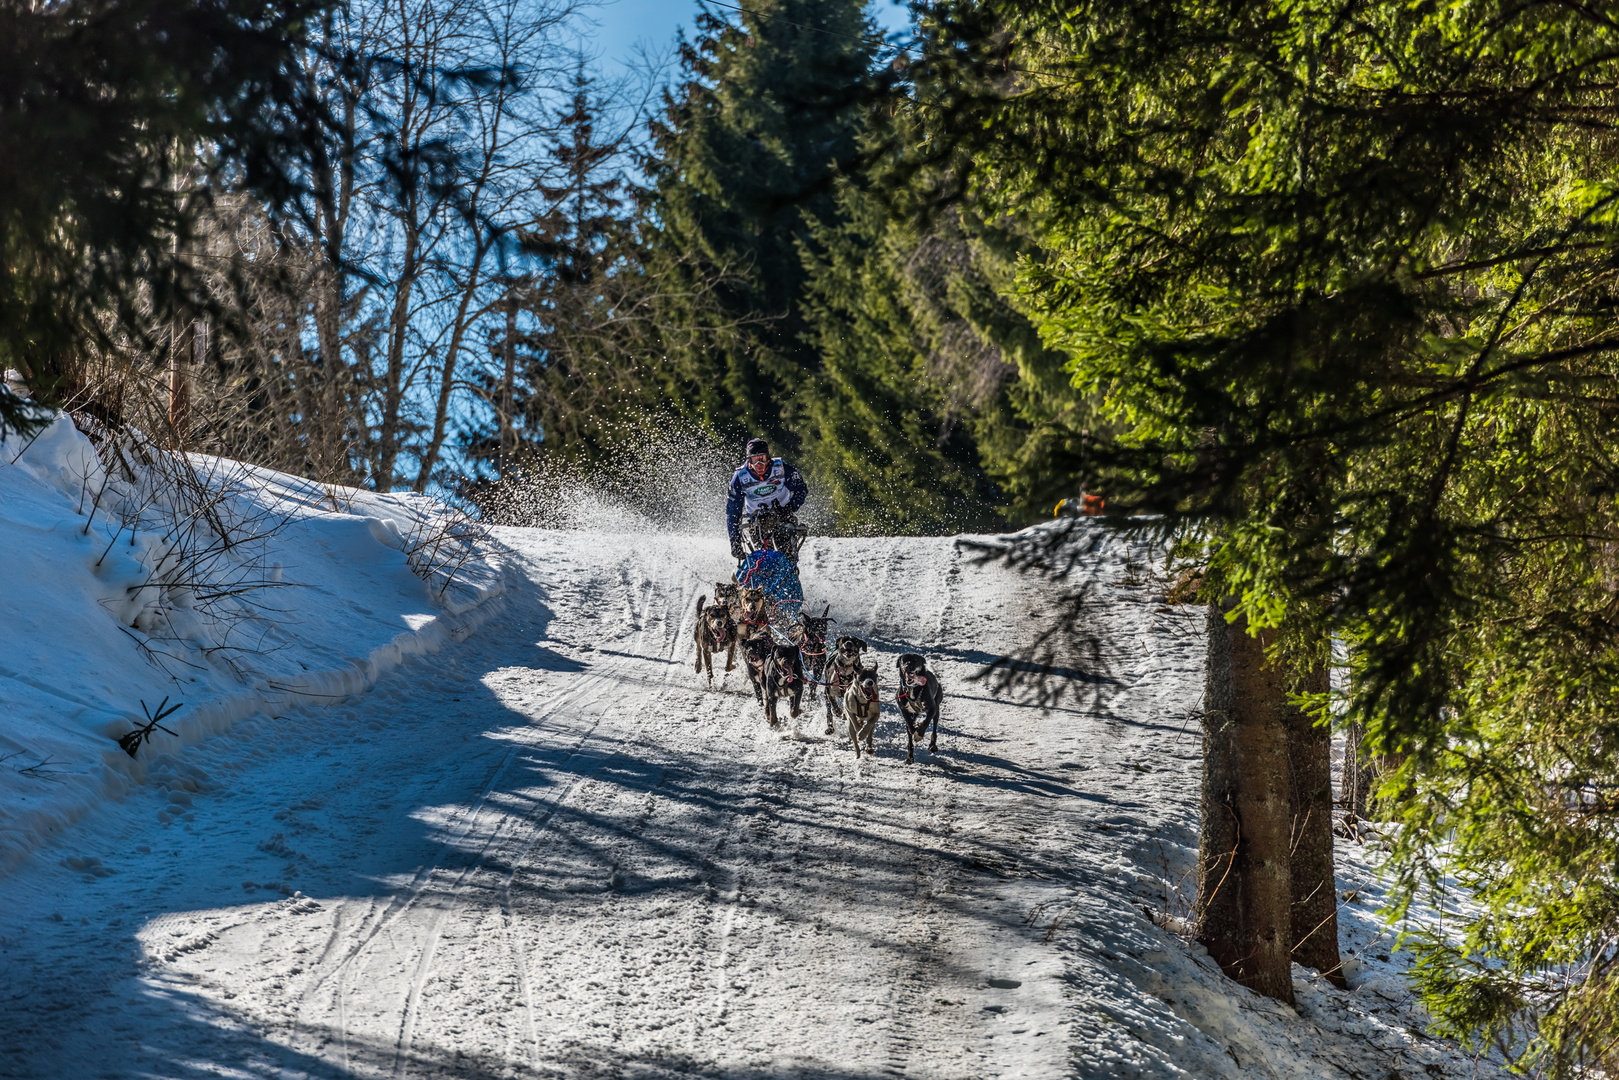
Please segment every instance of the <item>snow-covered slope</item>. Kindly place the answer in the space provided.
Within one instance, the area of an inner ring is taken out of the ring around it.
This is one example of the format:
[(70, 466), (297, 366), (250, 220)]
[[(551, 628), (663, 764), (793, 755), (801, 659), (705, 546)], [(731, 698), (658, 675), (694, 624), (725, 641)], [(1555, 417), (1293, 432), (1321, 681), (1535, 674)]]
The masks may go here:
[[(498, 566), (487, 563), (439, 595), (410, 570), (404, 550), (414, 529), (438, 513), (432, 501), (413, 495), (374, 495), (201, 457), (179, 464), (204, 497), (175, 507), (173, 493), (109, 478), (89, 440), (64, 417), (36, 437), (0, 439), (0, 551), (5, 554), (0, 619), (0, 870), (89, 809), (144, 782), (182, 793), (196, 790), (183, 760), (165, 752), (226, 729), (246, 716), (324, 703), (364, 689), (407, 656), (433, 650), (476, 624), (479, 607), (501, 590)], [(115, 742), (164, 701), (183, 706), (133, 760)]]
[[(681, 537), (502, 530), (510, 555), (507, 598), (477, 635), (404, 667), (368, 694), (325, 711), (255, 719), (168, 759), (199, 791), (137, 787), (34, 854), (0, 885), (0, 962), (6, 971), (0, 1074), (33, 1077), (993, 1077), (1389, 1077), (1495, 1075), (1419, 1032), (1408, 996), (1383, 966), (1363, 906), (1346, 907), (1346, 946), (1366, 952), (1362, 988), (1344, 995), (1298, 971), (1301, 1014), (1236, 988), (1170, 928), (1184, 912), (1195, 837), (1202, 651), (1198, 627), (1129, 583), (1117, 540), (1096, 558), (1105, 585), (1093, 614), (1108, 666), (1093, 695), (1044, 709), (998, 698), (971, 677), (986, 660), (1026, 642), (1053, 610), (1047, 589), (947, 538), (814, 540), (802, 559), (808, 597), (874, 646), (889, 681), (899, 651), (925, 651), (948, 690), (939, 753), (905, 765), (903, 732), (888, 706), (878, 729), (878, 757), (858, 763), (842, 739), (823, 735), (818, 703), (793, 732), (767, 730), (739, 669), (713, 692), (693, 678), (691, 636), (696, 600), (728, 566), (722, 542)], [(1366, 871), (1346, 861), (1344, 888)]]

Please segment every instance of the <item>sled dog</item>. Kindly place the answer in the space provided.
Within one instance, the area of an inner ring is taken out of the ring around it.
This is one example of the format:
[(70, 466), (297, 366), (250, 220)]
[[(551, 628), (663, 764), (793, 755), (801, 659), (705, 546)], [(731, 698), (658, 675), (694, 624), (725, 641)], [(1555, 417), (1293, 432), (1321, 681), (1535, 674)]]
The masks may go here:
[(802, 616), (800, 650), (806, 675), (808, 698), (813, 701), (819, 685), (826, 681), (825, 673), (829, 663), (827, 641), (827, 631), (829, 624), (835, 620), (829, 618), (830, 605), (827, 604), (821, 617)]
[(763, 692), (766, 717), (771, 727), (778, 727), (777, 702), (778, 697), (788, 697), (790, 701), (790, 715), (795, 719), (801, 715), (801, 702), (805, 681), (801, 656), (798, 646), (783, 644), (774, 644), (766, 660), (764, 671), (764, 687)]
[(867, 753), (874, 756), (873, 740), (875, 727), (880, 713), (880, 700), (877, 682), (877, 667), (858, 669), (841, 702), (848, 727), (848, 732), (858, 760), (861, 750), (861, 742), (865, 743)]
[(696, 672), (701, 674), (706, 668), (709, 688), (712, 688), (713, 675), (712, 666), (713, 654), (723, 648), (727, 650), (725, 672), (734, 670), (737, 639), (735, 622), (727, 608), (718, 602), (705, 608), (706, 596), (700, 596), (697, 605), (697, 621), (694, 633), (697, 651)]
[(866, 643), (855, 637), (845, 635), (837, 638), (834, 648), (829, 655), (824, 677), (826, 684), (826, 735), (834, 734), (834, 717), (842, 715), (843, 697), (860, 669), (861, 653), (868, 648)]
[(762, 588), (739, 589), (738, 611), (736, 618), (740, 639), (745, 642), (761, 636), (769, 641), (769, 602)]
[(758, 703), (763, 707), (765, 703), (764, 690), (766, 666), (775, 648), (774, 644), (767, 634), (742, 638), (741, 643), (743, 658)]
[(914, 749), (932, 725), (929, 753), (937, 752), (937, 736), (943, 692), (936, 675), (927, 668), (925, 658), (919, 654), (905, 653), (897, 661), (901, 685), (896, 699), (906, 728), (908, 741), (906, 762), (914, 762)]
[(725, 606), (734, 624), (740, 619), (741, 590), (739, 585), (733, 582), (717, 582), (715, 588), (715, 604)]

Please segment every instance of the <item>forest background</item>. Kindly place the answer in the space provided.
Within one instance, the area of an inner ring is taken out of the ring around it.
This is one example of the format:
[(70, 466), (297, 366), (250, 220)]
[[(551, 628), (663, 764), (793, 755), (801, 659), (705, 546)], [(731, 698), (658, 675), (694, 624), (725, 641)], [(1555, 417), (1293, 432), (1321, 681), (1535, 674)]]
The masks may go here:
[[(1285, 999), (1291, 959), (1332, 971), (1336, 949), (1319, 951), (1333, 897), (1322, 725), (1338, 724), (1353, 748), (1339, 829), (1381, 820), (1403, 895), (1429, 894), (1456, 916), (1447, 933), (1408, 940), (1435, 1026), (1549, 1075), (1605, 1074), (1619, 1059), (1619, 570), (1615, 272), (1619, 267), (1619, 25), (1604, 9), (1554, 2), (954, 1), (919, 7), (905, 40), (886, 39), (855, 0), (773, 0), (704, 6), (671, 78), (607, 83), (575, 51), (570, 0), (405, 0), (399, 3), (70, 0), (0, 8), (0, 352), (16, 389), (91, 424), (343, 484), (447, 493), (495, 508), (502, 490), (558, 468), (609, 471), (624, 448), (686, 423), (725, 448), (760, 433), (803, 468), (841, 533), (987, 531), (1046, 517), (1055, 498), (1101, 490), (1121, 526), (1160, 530), (1185, 568), (1178, 597), (1209, 604), (1211, 643), (1198, 936), (1235, 979)], [(0, 423), (27, 431), (38, 410), (0, 392)], [(1058, 576), (1073, 567), (1054, 548), (1013, 553)], [(1063, 632), (1082, 630), (1087, 591), (1077, 587)]]

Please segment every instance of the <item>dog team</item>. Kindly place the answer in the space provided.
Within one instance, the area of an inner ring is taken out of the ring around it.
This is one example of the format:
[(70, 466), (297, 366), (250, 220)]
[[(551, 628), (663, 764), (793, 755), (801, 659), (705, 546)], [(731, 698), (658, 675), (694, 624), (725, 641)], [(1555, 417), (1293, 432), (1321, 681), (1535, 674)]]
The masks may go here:
[[(741, 650), (752, 686), (771, 727), (779, 726), (778, 700), (788, 698), (791, 718), (801, 717), (806, 688), (812, 700), (819, 689), (825, 688), (826, 734), (834, 734), (836, 720), (843, 719), (856, 755), (874, 752), (873, 737), (881, 706), (877, 667), (861, 662), (868, 645), (856, 636), (840, 635), (828, 649), (829, 604), (818, 617), (805, 615), (799, 622), (797, 643), (782, 643), (770, 634), (767, 593), (761, 588), (746, 588), (734, 583), (717, 583), (714, 603), (699, 596), (695, 632), (697, 674), (705, 674), (712, 688), (714, 656), (723, 650), (726, 655), (725, 673), (734, 669), (737, 650)], [(898, 658), (899, 685), (896, 700), (907, 735), (907, 763), (914, 762), (914, 750), (927, 735), (929, 752), (936, 752), (943, 690), (921, 654), (905, 653)]]

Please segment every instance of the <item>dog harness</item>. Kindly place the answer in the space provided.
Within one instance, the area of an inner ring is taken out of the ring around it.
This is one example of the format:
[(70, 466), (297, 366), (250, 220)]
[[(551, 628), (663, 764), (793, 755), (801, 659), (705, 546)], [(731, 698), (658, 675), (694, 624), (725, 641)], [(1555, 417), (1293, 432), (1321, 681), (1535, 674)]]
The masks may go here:
[[(817, 684), (838, 690), (845, 693), (852, 684), (860, 669), (858, 665), (845, 669), (834, 659), (830, 664), (830, 669), (827, 673), (829, 677), (827, 681)], [(846, 672), (846, 676), (840, 676), (840, 672)]]

